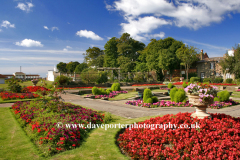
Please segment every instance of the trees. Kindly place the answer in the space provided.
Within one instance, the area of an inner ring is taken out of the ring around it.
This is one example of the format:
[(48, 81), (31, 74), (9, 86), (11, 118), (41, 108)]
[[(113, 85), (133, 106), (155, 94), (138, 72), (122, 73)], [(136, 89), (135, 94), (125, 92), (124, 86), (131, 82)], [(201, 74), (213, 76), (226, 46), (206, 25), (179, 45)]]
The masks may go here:
[(78, 67), (76, 66), (80, 64), (80, 63), (76, 61), (74, 62), (72, 62), (72, 61), (68, 63), (66, 67), (68, 71), (68, 72), (73, 73), (74, 72), (76, 67)]
[(81, 63), (77, 65), (75, 69), (76, 74), (77, 73), (81, 73), (84, 69), (88, 68), (88, 67), (87, 63)]
[(235, 74), (235, 78), (240, 78), (240, 45), (239, 45), (233, 48), (234, 52), (233, 56), (227, 54), (229, 53), (226, 53), (226, 56), (224, 60), (220, 61), (220, 63), (219, 63), (222, 68), (222, 70), (224, 74), (226, 73)]
[(57, 68), (60, 73), (66, 73), (67, 71), (66, 65), (68, 64), (61, 62), (57, 64)]
[(90, 48), (89, 46), (89, 49), (87, 49), (85, 54), (82, 55), (85, 55), (84, 60), (88, 65), (89, 66), (96, 66), (95, 63), (96, 65), (96, 60), (99, 56), (104, 55), (103, 49), (102, 51), (101, 49), (97, 47), (94, 47)]
[(195, 47), (191, 46), (190, 47), (187, 45), (188, 46), (182, 45), (181, 48), (179, 48), (176, 52), (177, 57), (182, 61), (182, 63), (185, 67), (187, 79), (188, 81), (188, 72), (190, 68), (191, 65), (196, 61), (197, 61), (197, 49)]
[(111, 39), (107, 41), (108, 42), (104, 45), (105, 51), (104, 49), (105, 54), (104, 59), (104, 67), (118, 67), (117, 62), (118, 54), (117, 50), (118, 51), (117, 45), (118, 43), (118, 39), (116, 37), (112, 37)]

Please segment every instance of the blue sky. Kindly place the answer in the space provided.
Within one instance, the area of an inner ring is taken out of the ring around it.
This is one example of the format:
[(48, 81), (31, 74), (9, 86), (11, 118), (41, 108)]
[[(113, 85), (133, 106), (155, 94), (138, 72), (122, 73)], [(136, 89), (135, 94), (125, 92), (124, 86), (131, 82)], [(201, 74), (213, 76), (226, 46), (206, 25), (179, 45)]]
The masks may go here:
[(188, 45), (191, 45), (203, 50), (208, 53), (209, 57), (216, 57), (223, 56), (227, 51), (240, 42), (238, 38), (240, 34), (239, 25), (240, 27), (240, 0), (210, 0), (133, 0), (2, 0), (0, 7), (0, 74), (11, 74), (20, 70), (20, 66), (22, 66), (22, 72), (29, 74), (39, 74), (43, 77), (46, 77), (47, 71), (52, 70), (54, 66), (60, 62), (65, 62), (76, 61), (83, 62), (83, 53), (90, 47), (96, 46), (102, 49), (109, 38), (114, 37), (119, 38), (122, 33), (128, 32), (133, 38), (142, 42), (148, 44), (152, 38), (160, 39), (170, 37), (182, 41)]

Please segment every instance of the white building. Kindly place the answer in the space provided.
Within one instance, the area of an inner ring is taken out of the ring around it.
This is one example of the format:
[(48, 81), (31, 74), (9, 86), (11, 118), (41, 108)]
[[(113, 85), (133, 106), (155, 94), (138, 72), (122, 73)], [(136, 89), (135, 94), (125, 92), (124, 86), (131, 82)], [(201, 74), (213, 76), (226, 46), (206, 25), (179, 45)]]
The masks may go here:
[(0, 84), (5, 84), (5, 78), (8, 78), (5, 76), (0, 74)]
[(59, 76), (60, 76), (60, 72), (57, 72), (59, 71), (55, 68), (57, 67), (54, 67), (54, 70), (48, 70), (47, 79), (49, 81), (55, 81), (56, 77)]

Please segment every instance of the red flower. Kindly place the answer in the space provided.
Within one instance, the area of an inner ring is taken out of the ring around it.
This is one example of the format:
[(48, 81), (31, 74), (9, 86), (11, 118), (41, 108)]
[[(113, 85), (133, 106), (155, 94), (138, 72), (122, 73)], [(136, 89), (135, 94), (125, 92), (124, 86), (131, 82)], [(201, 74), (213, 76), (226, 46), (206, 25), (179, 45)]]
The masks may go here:
[(71, 145), (74, 147), (77, 145), (75, 144)]

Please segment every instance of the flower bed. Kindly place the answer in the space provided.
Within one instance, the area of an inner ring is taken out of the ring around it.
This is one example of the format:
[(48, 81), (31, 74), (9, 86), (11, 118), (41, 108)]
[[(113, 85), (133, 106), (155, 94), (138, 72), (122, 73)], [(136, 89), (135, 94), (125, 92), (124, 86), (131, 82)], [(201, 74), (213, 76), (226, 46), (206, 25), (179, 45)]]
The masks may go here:
[(240, 89), (239, 89), (237, 90), (236, 91), (236, 92), (240, 92)]
[(2, 92), (1, 91), (0, 96), (2, 100), (6, 100), (21, 99), (28, 99), (37, 98), (41, 97), (37, 94), (31, 93), (16, 93), (8, 92), (4, 91), (6, 92)]
[(163, 84), (135, 84), (131, 86), (145, 86), (158, 85), (165, 85)]
[(239, 132), (240, 134), (240, 118), (234, 118), (230, 116), (223, 114), (211, 114), (214, 120), (204, 119), (193, 119), (190, 117), (191, 113), (179, 113), (175, 115), (167, 115), (160, 117), (152, 118), (143, 122), (139, 122), (138, 125), (169, 124), (175, 124), (179, 127), (181, 124), (185, 124), (189, 125), (198, 123), (200, 128), (178, 128), (174, 129), (168, 128), (166, 130), (157, 126), (142, 128), (136, 128), (126, 129), (123, 134), (120, 134), (117, 140), (121, 149), (125, 153), (129, 155), (133, 159), (214, 159), (240, 159), (240, 147), (239, 143), (240, 139)]
[[(44, 105), (43, 101), (38, 101), (36, 102), (16, 102), (12, 107), (15, 116), (23, 127), (28, 135), (39, 148), (42, 152), (44, 156), (48, 156), (57, 153), (76, 148), (78, 146), (79, 146), (90, 130), (89, 128), (85, 128), (89, 123), (94, 124), (98, 123), (100, 125), (103, 121), (104, 115), (90, 109), (86, 109), (81, 107), (70, 104), (66, 104), (61, 102), (57, 104), (57, 101), (50, 101)], [(65, 124), (83, 124), (85, 127), (78, 127), (80, 126), (72, 127), (67, 128)], [(63, 125), (55, 125), (60, 122)]]
[[(229, 86), (237, 85), (237, 84), (223, 83), (208, 83), (211, 85), (216, 85)], [(181, 85), (184, 83), (182, 82), (177, 82), (173, 83), (173, 85)], [(188, 84), (188, 82), (184, 82), (187, 84)], [(196, 84), (200, 84), (202, 83), (198, 83)]]
[(31, 92), (44, 91), (48, 91), (50, 90), (44, 87), (38, 86), (27, 86), (29, 87), (25, 87), (23, 90), (23, 92)]
[[(97, 95), (96, 94), (95, 99), (101, 99), (102, 97), (113, 98), (119, 94), (123, 94), (122, 93), (124, 94), (129, 92), (127, 91), (113, 91), (108, 95)], [(86, 96), (90, 96), (92, 95), (88, 95)]]
[[(175, 103), (177, 102), (167, 101), (163, 100), (156, 103), (143, 103), (143, 100), (141, 99), (133, 101), (127, 101), (126, 104), (142, 107), (150, 108), (165, 107), (193, 107), (193, 105), (190, 105), (188, 101), (185, 103), (186, 102), (181, 102)], [(209, 106), (208, 107), (208, 108), (215, 109), (219, 109), (223, 108), (228, 107), (239, 104), (238, 102), (231, 100), (230, 100), (226, 102), (217, 102), (217, 101), (212, 104)]]
[[(74, 89), (92, 89), (94, 87), (59, 87), (56, 89), (65, 89), (69, 90)], [(96, 87), (99, 88), (104, 88), (102, 87)]]

